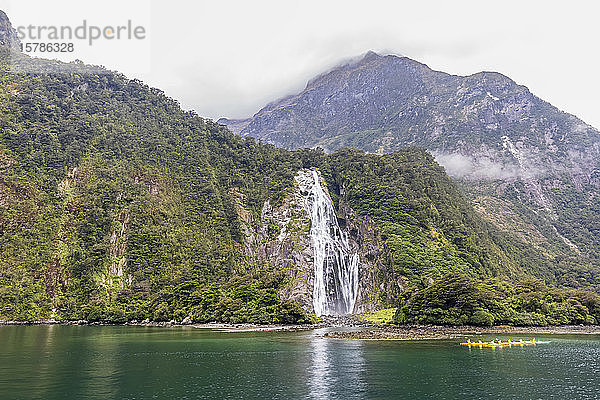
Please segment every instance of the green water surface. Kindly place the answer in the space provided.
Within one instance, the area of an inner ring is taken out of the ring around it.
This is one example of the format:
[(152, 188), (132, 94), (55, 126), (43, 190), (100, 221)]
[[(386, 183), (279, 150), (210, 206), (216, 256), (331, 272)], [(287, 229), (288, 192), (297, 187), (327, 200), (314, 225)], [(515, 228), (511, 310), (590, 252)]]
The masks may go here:
[[(551, 343), (528, 347), (467, 349), (458, 345), (458, 341), (359, 341), (322, 338), (323, 330), (294, 333), (226, 333), (188, 327), (163, 328), (94, 326), (0, 326), (0, 399), (345, 399), (600, 399), (600, 336), (554, 336), (536, 337)], [(514, 339), (527, 337), (509, 336)]]

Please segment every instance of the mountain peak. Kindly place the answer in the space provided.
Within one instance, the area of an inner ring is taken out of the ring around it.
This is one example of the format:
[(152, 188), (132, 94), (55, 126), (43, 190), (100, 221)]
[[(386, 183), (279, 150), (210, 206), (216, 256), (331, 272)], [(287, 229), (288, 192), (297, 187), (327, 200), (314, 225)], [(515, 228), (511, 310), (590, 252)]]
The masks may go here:
[(12, 49), (20, 51), (20, 41), (16, 31), (13, 27), (8, 17), (4, 11), (0, 10), (0, 46), (5, 46)]
[(383, 57), (384, 56), (382, 56), (371, 50), (370, 50), (366, 52), (362, 58), (362, 61), (369, 61)]

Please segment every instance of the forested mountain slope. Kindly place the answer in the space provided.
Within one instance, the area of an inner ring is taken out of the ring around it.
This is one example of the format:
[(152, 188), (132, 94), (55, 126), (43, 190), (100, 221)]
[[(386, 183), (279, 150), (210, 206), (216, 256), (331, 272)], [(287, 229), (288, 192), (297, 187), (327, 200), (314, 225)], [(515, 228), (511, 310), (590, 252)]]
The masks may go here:
[(382, 156), (346, 149), (329, 155), (317, 150), (289, 151), (234, 135), (225, 128), (182, 109), (159, 90), (99, 67), (33, 59), (0, 45), (0, 318), (26, 320), (54, 318), (121, 322), (134, 319), (252, 322), (304, 322), (313, 310), (303, 298), (312, 296), (311, 278), (297, 273), (311, 270), (313, 250), (309, 235), (311, 222), (294, 201), (307, 195), (298, 188), (298, 171), (318, 170), (338, 215), (339, 224), (360, 256), (363, 309), (394, 305), (407, 287), (422, 288), (448, 273), (462, 273), (475, 279), (498, 276), (513, 280), (536, 276), (554, 285), (588, 286), (595, 284), (594, 271), (583, 259), (560, 258), (530, 246), (515, 236), (503, 234), (479, 217), (430, 154), (414, 147)]
[(532, 94), (527, 88), (498, 73), (483, 72), (467, 76), (456, 76), (437, 71), (409, 58), (390, 55), (383, 56), (370, 52), (359, 60), (335, 68), (311, 80), (303, 91), (271, 103), (246, 120), (219, 120), (243, 136), (250, 136), (285, 148), (320, 147), (330, 152), (348, 146), (374, 153), (391, 152), (409, 146), (417, 146), (427, 149), (465, 191), (482, 217), (493, 223), (502, 231), (515, 234), (542, 251), (569, 257), (587, 257), (600, 265), (600, 132), (572, 115), (567, 114)]

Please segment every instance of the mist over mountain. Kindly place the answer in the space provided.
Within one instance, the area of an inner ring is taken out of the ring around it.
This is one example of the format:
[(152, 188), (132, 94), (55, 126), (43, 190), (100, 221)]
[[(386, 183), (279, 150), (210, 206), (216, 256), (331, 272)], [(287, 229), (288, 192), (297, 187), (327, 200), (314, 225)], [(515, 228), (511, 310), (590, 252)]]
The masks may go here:
[(459, 182), (483, 217), (493, 222), (504, 231), (511, 231), (545, 249), (558, 248), (569, 253), (585, 255), (597, 260), (600, 256), (600, 201), (600, 172), (598, 158), (600, 150), (600, 132), (574, 116), (563, 112), (532, 94), (527, 88), (496, 72), (482, 72), (467, 76), (457, 76), (433, 70), (423, 64), (408, 58), (369, 52), (357, 61), (342, 65), (310, 81), (301, 93), (270, 103), (250, 118), (236, 121), (219, 120), (236, 133), (287, 148), (320, 147), (329, 152), (345, 147), (353, 147), (379, 154), (390, 152), (409, 146), (418, 146), (430, 151), (451, 176)]

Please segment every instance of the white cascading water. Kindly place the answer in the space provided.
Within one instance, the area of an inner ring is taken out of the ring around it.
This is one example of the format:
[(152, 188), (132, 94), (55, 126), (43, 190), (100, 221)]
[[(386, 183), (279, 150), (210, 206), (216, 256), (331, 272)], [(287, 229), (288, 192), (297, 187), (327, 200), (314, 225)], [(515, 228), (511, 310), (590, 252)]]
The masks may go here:
[(313, 180), (310, 190), (308, 206), (310, 214), (311, 224), (310, 234), (314, 249), (314, 280), (313, 303), (315, 315), (339, 315), (348, 314), (353, 312), (358, 290), (359, 257), (357, 253), (352, 253), (349, 244), (347, 234), (340, 229), (333, 205), (330, 198), (321, 186), (320, 178), (317, 171), (311, 171)]

